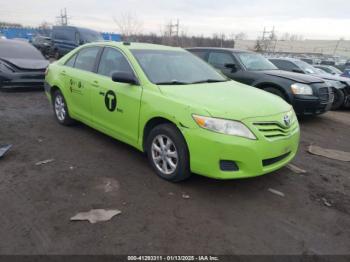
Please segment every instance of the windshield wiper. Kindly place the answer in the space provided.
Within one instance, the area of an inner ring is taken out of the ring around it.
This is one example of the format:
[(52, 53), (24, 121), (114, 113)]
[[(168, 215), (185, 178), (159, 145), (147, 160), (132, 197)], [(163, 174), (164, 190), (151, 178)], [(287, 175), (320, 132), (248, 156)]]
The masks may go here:
[(158, 82), (155, 84), (160, 85), (187, 85), (191, 83), (174, 80), (172, 81), (164, 82)]
[(226, 82), (230, 80), (224, 80), (210, 79), (206, 79), (204, 80), (197, 81), (190, 83), (193, 84), (208, 83), (213, 83), (222, 82)]

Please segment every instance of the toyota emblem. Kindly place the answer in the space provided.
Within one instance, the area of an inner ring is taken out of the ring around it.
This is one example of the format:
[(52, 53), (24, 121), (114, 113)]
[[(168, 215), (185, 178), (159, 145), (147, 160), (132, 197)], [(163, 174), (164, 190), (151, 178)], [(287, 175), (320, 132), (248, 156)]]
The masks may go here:
[(289, 115), (285, 115), (283, 118), (284, 124), (288, 127), (289, 127), (291, 123), (291, 119), (290, 119)]

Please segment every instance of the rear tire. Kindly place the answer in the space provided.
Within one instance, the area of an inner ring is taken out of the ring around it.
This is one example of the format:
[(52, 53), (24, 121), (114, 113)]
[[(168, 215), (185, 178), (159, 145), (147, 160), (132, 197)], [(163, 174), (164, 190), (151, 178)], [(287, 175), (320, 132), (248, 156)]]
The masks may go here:
[(343, 106), (345, 99), (345, 95), (343, 91), (335, 88), (333, 88), (334, 96), (334, 102), (333, 102), (331, 110), (336, 110)]
[(75, 121), (69, 116), (69, 112), (66, 101), (63, 95), (60, 90), (56, 90), (53, 92), (52, 99), (53, 109), (55, 114), (56, 120), (61, 124), (67, 126), (72, 125)]
[(149, 161), (158, 176), (166, 180), (174, 182), (179, 182), (187, 179), (191, 176), (189, 160), (189, 154), (186, 142), (180, 131), (172, 124), (162, 124), (153, 128), (146, 139), (146, 150)]

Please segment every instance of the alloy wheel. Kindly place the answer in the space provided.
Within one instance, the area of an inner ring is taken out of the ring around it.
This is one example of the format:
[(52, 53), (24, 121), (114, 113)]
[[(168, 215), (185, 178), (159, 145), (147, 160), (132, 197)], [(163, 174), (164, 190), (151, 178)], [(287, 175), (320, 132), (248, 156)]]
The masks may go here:
[(57, 117), (60, 122), (64, 121), (66, 117), (66, 112), (64, 100), (62, 94), (61, 96), (60, 94), (55, 97), (55, 104), (54, 102), (55, 112)]
[(166, 175), (171, 175), (176, 170), (178, 163), (178, 153), (176, 147), (174, 143), (168, 136), (164, 135), (157, 135), (153, 140), (151, 149), (152, 153), (152, 159), (155, 165), (159, 171)]

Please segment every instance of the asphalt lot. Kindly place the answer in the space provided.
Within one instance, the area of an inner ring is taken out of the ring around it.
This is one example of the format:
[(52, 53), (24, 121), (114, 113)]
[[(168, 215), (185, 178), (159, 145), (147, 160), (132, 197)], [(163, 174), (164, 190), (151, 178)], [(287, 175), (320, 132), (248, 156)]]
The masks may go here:
[[(81, 124), (69, 128), (60, 126), (55, 120), (50, 106), (43, 92), (0, 93), (0, 144), (11, 143), (14, 147), (0, 162), (0, 254), (303, 254), (350, 254), (350, 163), (337, 161), (311, 155), (305, 151), (310, 144), (350, 152), (350, 111), (331, 112), (318, 117), (301, 121), (302, 136), (299, 154), (292, 163), (308, 171), (306, 175), (296, 174), (286, 168), (272, 174), (247, 180), (217, 181), (197, 176), (184, 183), (174, 184), (162, 180), (153, 173), (144, 155), (136, 150)], [(107, 222), (92, 225), (87, 222), (71, 222), (69, 218), (81, 211), (87, 211), (93, 208), (118, 208), (123, 213)], [(269, 193), (269, 187), (283, 192), (285, 197)], [(39, 167), (34, 163), (48, 159), (55, 160)], [(325, 206), (322, 197), (330, 203), (331, 207)], [(183, 199), (182, 194), (190, 195), (190, 199)]]

